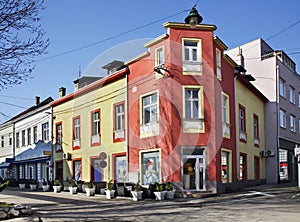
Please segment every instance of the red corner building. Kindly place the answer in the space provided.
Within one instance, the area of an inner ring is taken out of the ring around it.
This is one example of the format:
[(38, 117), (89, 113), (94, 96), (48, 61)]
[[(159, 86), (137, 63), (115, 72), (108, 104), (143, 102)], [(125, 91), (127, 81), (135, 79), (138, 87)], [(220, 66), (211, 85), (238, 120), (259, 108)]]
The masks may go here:
[(189, 24), (168, 22), (164, 24), (167, 33), (145, 44), (147, 52), (126, 63), (130, 71), (128, 78), (128, 147), (129, 181), (138, 181), (144, 185), (171, 181), (177, 185), (177, 189), (185, 191), (208, 191), (214, 193), (219, 193), (230, 187), (237, 177), (235, 120), (234, 81), (234, 69), (235, 63), (227, 56), (222, 53), (228, 48), (218, 37), (214, 36), (215, 25), (199, 24), (192, 28)]

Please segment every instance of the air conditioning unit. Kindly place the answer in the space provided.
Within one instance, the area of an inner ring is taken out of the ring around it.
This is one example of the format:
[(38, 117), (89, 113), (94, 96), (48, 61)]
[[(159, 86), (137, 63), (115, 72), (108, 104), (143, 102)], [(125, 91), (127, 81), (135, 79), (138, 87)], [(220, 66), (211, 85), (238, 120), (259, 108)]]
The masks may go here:
[(271, 150), (267, 150), (265, 153), (267, 157), (275, 156), (275, 151)]
[(266, 157), (266, 152), (264, 151), (260, 151), (259, 156), (260, 154), (261, 159), (262, 158)]

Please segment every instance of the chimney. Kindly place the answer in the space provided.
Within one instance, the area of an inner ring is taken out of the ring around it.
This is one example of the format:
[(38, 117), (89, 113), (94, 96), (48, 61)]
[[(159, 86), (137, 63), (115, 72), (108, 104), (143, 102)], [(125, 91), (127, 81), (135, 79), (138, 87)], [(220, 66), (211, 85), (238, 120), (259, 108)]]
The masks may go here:
[(35, 98), (35, 104), (38, 105), (40, 104), (40, 98), (41, 97), (37, 96)]
[(66, 94), (66, 88), (64, 87), (60, 87), (59, 90), (59, 96), (60, 98), (65, 96)]

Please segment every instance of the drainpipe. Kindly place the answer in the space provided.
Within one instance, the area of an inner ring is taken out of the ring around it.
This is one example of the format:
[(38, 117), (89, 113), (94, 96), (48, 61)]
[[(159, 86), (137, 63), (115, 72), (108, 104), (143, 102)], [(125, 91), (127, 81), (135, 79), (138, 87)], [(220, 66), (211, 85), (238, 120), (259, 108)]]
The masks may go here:
[(279, 120), (280, 116), (279, 97), (279, 67), (277, 63), (276, 66), (276, 99), (277, 117), (277, 127), (276, 148), (276, 156), (277, 172), (277, 183), (280, 183), (280, 178), (279, 174), (280, 170), (280, 166), (279, 161), (280, 161), (279, 156), (280, 140), (279, 138), (280, 132), (280, 128), (279, 124), (280, 124)]
[(128, 121), (129, 123), (128, 117), (129, 117), (128, 100), (128, 73), (127, 72), (126, 77), (125, 98), (125, 113), (126, 111), (125, 126), (126, 126), (125, 129), (126, 137), (125, 141), (126, 147), (126, 152), (127, 172), (126, 180), (129, 181), (129, 142), (129, 125)]
[(239, 132), (238, 134), (238, 129), (237, 125), (238, 123), (236, 116), (237, 115), (236, 112), (236, 106), (237, 108), (236, 99), (236, 82), (237, 76), (235, 73), (234, 80), (234, 108), (235, 116), (234, 114), (235, 128), (235, 141), (236, 157), (236, 179), (239, 179), (239, 155), (238, 142), (238, 138)]

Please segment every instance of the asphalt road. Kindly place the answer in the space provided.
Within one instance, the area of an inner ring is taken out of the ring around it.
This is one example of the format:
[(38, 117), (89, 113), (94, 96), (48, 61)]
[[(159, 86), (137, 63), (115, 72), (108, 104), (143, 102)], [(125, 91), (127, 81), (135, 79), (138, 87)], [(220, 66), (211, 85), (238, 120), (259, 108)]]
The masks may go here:
[(34, 191), (21, 191), (16, 188), (10, 188), (3, 191), (0, 195), (0, 202), (6, 202), (20, 204), (26, 204), (32, 207), (33, 217), (13, 219), (8, 221), (76, 221), (170, 221), (255, 221), (270, 221), (274, 222), (279, 221), (293, 222), (300, 221), (300, 193), (297, 186), (284, 186), (274, 185), (272, 186), (258, 186), (253, 188), (249, 188), (238, 193), (234, 193), (213, 197), (197, 199), (196, 198), (176, 199), (173, 201), (166, 201), (144, 200), (137, 202), (127, 199), (118, 199), (107, 200), (101, 195), (92, 197), (88, 197), (82, 194), (72, 195), (66, 192), (58, 193)]

